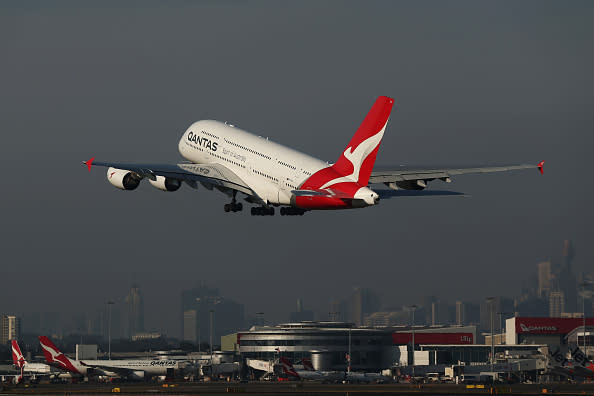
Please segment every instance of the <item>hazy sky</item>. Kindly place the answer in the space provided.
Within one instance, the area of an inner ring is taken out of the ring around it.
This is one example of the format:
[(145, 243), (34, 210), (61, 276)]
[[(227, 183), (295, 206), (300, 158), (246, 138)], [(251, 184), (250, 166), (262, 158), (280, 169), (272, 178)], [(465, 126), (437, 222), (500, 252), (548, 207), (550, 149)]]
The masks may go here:
[[(478, 299), (497, 294), (517, 295), (522, 280), (532, 277), (540, 260), (559, 259), (564, 238), (575, 241), (577, 271), (591, 271), (594, 260), (591, 157), (594, 121), (594, 3), (585, 1), (411, 2), (379, 1), (203, 1), (135, 2), (115, 1), (37, 2), (5, 1), (0, 4), (0, 163), (2, 167), (0, 246), (2, 254), (0, 312), (97, 309), (106, 299), (122, 297), (135, 281), (146, 296), (147, 326), (178, 333), (180, 291), (203, 281), (246, 305), (246, 313), (265, 312), (266, 320), (285, 320), (300, 296), (306, 308), (325, 313), (330, 299), (347, 295), (353, 286), (374, 287), (388, 306), (416, 302), (424, 295), (437, 295), (445, 299)], [(248, 211), (233, 214), (223, 213), (224, 195), (202, 189), (163, 193), (144, 183), (137, 191), (123, 192), (109, 185), (101, 167), (89, 174), (81, 162), (95, 155), (99, 160), (178, 162), (177, 142), (184, 130), (197, 119), (220, 119), (330, 161), (335, 161), (378, 95), (394, 96), (396, 104), (377, 159), (380, 165), (530, 163), (546, 160), (544, 177), (534, 170), (503, 174), (460, 176), (447, 186), (435, 181), (429, 187), (467, 192), (473, 197), (402, 198), (383, 201), (378, 207), (349, 211), (312, 212), (302, 217), (251, 217)]]

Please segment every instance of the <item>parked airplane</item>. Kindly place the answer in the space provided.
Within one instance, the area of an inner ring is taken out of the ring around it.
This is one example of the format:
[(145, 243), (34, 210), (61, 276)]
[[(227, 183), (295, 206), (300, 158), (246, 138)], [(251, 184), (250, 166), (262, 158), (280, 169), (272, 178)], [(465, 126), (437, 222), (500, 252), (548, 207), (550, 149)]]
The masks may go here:
[(24, 357), (18, 344), (17, 340), (11, 340), (12, 352), (13, 363), (21, 372), (18, 382), (22, 380), (24, 375), (35, 377), (38, 375), (51, 375), (51, 368), (49, 365), (42, 363), (29, 363)]
[[(230, 124), (212, 120), (204, 120), (193, 123), (183, 134), (178, 145), (179, 153), (189, 162), (177, 164), (133, 164), (95, 161), (95, 157), (85, 162), (90, 172), (92, 165), (108, 167), (107, 178), (112, 185), (123, 190), (135, 190), (142, 179), (147, 178), (152, 186), (163, 191), (177, 191), (184, 182), (195, 189), (199, 183), (209, 190), (216, 188), (232, 198), (231, 203), (224, 205), (224, 211), (241, 211), (244, 205), (236, 199), (238, 192), (246, 195), (245, 201), (257, 205), (251, 208), (251, 215), (274, 215), (274, 206), (281, 206), (280, 215), (302, 215), (309, 210), (362, 208), (379, 204), (380, 194), (367, 186), (373, 184), (384, 184), (393, 190), (424, 190), (429, 182), (437, 179), (451, 183), (451, 176), (469, 173), (486, 173), (538, 167), (542, 174), (544, 161), (536, 165), (516, 165), (491, 167), (427, 169), (412, 169), (401, 167), (390, 170), (372, 171), (394, 102), (392, 98), (381, 96), (377, 100), (336, 163), (331, 164), (235, 127)], [(453, 195), (461, 193), (449, 192), (430, 192), (426, 195)], [(388, 190), (381, 194), (385, 197), (397, 195)]]
[(308, 367), (306, 362), (303, 363), (306, 368), (303, 370), (296, 370), (292, 364), (288, 359), (284, 357), (280, 357), (280, 362), (283, 368), (283, 371), (286, 375), (305, 380), (328, 381), (342, 381), (345, 376), (345, 372), (339, 372), (335, 371), (327, 372), (318, 371), (313, 369), (314, 366)]
[(548, 372), (550, 373), (567, 377), (575, 377), (594, 378), (594, 363), (580, 350), (579, 346), (575, 344), (571, 344), (569, 347), (569, 352), (572, 358), (567, 358), (567, 353), (564, 353), (559, 346), (549, 351), (549, 357)]
[(172, 360), (80, 360), (70, 359), (59, 350), (47, 336), (40, 336), (39, 338), (47, 363), (66, 371), (84, 376), (95, 376), (122, 377), (130, 379), (141, 379), (153, 376), (173, 375), (175, 371), (183, 368), (183, 362)]

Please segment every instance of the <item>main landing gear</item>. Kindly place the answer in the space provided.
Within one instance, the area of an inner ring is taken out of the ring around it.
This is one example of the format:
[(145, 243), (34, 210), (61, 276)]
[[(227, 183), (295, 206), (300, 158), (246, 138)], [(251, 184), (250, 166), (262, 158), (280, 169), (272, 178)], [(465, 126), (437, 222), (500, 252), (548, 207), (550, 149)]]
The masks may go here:
[(281, 207), (280, 212), (281, 216), (298, 216), (296, 215), (303, 216), (306, 210), (302, 209), (293, 207)]
[(237, 203), (236, 200), (236, 191), (234, 191), (233, 195), (232, 202), (224, 205), (224, 211), (227, 212), (233, 211), (232, 212), (242, 211), (243, 207), (242, 203)]
[(272, 207), (268, 207), (263, 206), (259, 207), (252, 207), (251, 210), (251, 215), (254, 216), (273, 216), (275, 212), (274, 208)]

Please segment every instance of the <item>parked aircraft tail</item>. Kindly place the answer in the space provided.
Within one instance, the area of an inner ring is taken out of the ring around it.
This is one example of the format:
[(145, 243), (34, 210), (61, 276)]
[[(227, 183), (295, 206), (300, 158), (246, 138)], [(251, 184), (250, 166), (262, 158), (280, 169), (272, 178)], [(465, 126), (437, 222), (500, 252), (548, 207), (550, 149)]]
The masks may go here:
[(281, 362), (283, 368), (283, 372), (288, 375), (291, 376), (299, 378), (299, 375), (294, 368), (292, 364), (288, 359), (284, 357), (280, 357), (280, 364)]
[(23, 368), (26, 363), (26, 361), (22, 353), (17, 341), (17, 340), (12, 339), (14, 340), (11, 340), (12, 350), (12, 356), (14, 365), (18, 368)]
[(44, 355), (48, 364), (59, 368), (63, 370), (69, 371), (75, 373), (79, 373), (79, 371), (75, 368), (72, 360), (62, 353), (59, 349), (48, 337), (44, 336), (39, 336), (40, 344), (43, 350)]
[(305, 370), (310, 371), (315, 371), (311, 359), (307, 358), (303, 358), (302, 360), (302, 364), (303, 364)]

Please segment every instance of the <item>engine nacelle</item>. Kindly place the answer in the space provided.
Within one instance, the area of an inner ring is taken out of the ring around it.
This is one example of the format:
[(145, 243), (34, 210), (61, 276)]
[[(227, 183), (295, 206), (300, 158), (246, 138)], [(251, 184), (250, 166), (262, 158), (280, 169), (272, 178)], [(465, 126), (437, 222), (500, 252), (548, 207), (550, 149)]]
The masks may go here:
[(129, 378), (132, 379), (137, 380), (141, 380), (145, 378), (145, 372), (140, 370), (135, 370), (130, 373)]
[(149, 179), (149, 183), (154, 187), (163, 191), (169, 191), (171, 192), (176, 191), (180, 188), (182, 183), (181, 180), (171, 178), (167, 178), (163, 176), (156, 176), (156, 180)]
[(133, 190), (137, 188), (141, 181), (142, 177), (135, 173), (128, 170), (114, 168), (110, 167), (107, 171), (107, 178), (110, 183), (114, 186), (120, 189), (125, 190)]
[(422, 190), (426, 188), (427, 186), (425, 181), (423, 180), (406, 180), (404, 181), (398, 181), (391, 183), (385, 183), (388, 187), (395, 190), (399, 189), (408, 190)]

